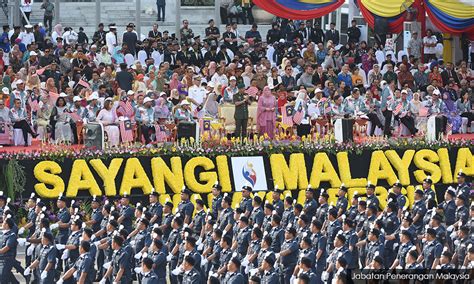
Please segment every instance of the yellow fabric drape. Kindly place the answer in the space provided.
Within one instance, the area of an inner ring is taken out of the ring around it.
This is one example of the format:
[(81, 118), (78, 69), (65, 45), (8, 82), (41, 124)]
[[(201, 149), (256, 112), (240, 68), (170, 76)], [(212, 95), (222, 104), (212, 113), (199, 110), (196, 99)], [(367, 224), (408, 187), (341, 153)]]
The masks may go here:
[(397, 16), (404, 12), (404, 8), (402, 6), (403, 3), (407, 2), (407, 4), (415, 2), (412, 0), (388, 0), (384, 1), (378, 0), (361, 0), (362, 4), (371, 12), (376, 15), (389, 18)]
[(463, 3), (458, 0), (430, 0), (429, 2), (435, 7), (441, 11), (453, 17), (460, 19), (468, 19), (474, 17), (474, 0), (472, 1), (470, 5)]

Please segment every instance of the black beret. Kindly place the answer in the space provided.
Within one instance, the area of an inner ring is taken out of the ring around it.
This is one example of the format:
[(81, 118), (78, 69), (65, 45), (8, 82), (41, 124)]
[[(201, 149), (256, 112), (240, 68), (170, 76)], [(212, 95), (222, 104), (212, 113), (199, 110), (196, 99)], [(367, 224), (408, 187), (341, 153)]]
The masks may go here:
[(186, 195), (191, 195), (191, 191), (189, 189), (185, 188), (186, 189), (183, 189), (181, 193), (188, 194)]
[(252, 187), (248, 186), (244, 186), (243, 185), (242, 190), (246, 190), (247, 191), (252, 192)]
[(427, 228), (426, 233), (432, 236), (436, 237), (436, 230), (432, 228)]

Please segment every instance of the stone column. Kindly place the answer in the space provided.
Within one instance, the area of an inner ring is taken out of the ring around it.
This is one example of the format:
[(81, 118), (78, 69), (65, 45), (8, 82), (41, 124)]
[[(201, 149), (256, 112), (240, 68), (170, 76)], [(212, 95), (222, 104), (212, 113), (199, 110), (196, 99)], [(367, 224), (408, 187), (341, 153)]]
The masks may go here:
[(54, 19), (56, 24), (60, 23), (60, 0), (55, 0), (54, 6), (55, 4), (54, 11), (55, 12)]
[(135, 19), (136, 31), (138, 35), (138, 40), (141, 40), (141, 16), (140, 18), (141, 12), (141, 0), (135, 0), (136, 2), (136, 8)]
[(97, 28), (101, 21), (101, 0), (96, 0), (95, 3), (96, 12), (95, 17), (96, 26)]
[(180, 34), (181, 16), (181, 0), (176, 0), (174, 1), (176, 5), (175, 8), (175, 31), (176, 37), (178, 40), (179, 42), (181, 39)]
[(215, 8), (214, 12), (215, 16), (214, 17), (215, 24), (221, 31), (220, 26), (221, 24), (220, 9), (221, 0), (215, 0), (215, 3), (214, 8)]

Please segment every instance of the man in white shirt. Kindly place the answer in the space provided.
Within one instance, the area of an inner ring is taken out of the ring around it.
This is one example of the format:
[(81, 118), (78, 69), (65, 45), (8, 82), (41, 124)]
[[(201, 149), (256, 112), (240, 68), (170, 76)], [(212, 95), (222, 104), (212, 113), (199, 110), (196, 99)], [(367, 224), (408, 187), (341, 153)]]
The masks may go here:
[(117, 34), (116, 36), (117, 29), (115, 25), (116, 24), (110, 24), (109, 27), (109, 31), (106, 35), (106, 44), (108, 48), (108, 52), (113, 55), (115, 46), (117, 46), (118, 42), (117, 41)]
[(27, 46), (35, 41), (34, 35), (32, 31), (33, 30), (33, 26), (31, 25), (25, 25), (25, 28), (26, 30), (20, 34), (19, 38), (21, 39), (21, 42)]
[(191, 109), (193, 113), (197, 110), (198, 114), (198, 118), (202, 117), (203, 113), (202, 108), (203, 110), (203, 104), (205, 100), (206, 96), (206, 90), (205, 88), (201, 86), (201, 75), (197, 75), (193, 77), (193, 84), (188, 90), (188, 99), (191, 103)]
[(425, 63), (429, 63), (433, 60), (436, 60), (436, 50), (437, 40), (436, 36), (433, 35), (431, 30), (427, 28), (426, 35), (423, 39), (423, 43), (424, 61)]

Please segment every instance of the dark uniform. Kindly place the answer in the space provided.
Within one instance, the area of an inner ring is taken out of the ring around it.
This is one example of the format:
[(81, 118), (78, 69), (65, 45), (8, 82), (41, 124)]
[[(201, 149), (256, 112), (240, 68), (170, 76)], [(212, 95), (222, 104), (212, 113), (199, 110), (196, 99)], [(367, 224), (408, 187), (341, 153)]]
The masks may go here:
[[(341, 224), (339, 220), (336, 220), (332, 222), (329, 222), (326, 230), (327, 234), (326, 233), (328, 240), (334, 240), (337, 234), (341, 229)], [(327, 247), (326, 248), (327, 254), (330, 254), (333, 249), (334, 249), (334, 245), (332, 241), (328, 241), (327, 243)]]
[(131, 269), (130, 264), (131, 266), (130, 258), (131, 256), (124, 247), (122, 247), (118, 250), (114, 251), (112, 258), (113, 272), (112, 271), (113, 278), (115, 278), (120, 269), (123, 268), (124, 272), (122, 276), (119, 284), (129, 284), (132, 282), (131, 279)]
[(168, 240), (170, 233), (172, 229), (171, 225), (174, 217), (174, 215), (170, 213), (165, 215), (162, 221), (161, 225), (167, 225), (167, 226), (163, 231), (163, 240), (166, 241)]
[(374, 195), (368, 195), (366, 200), (367, 204), (367, 206), (372, 205), (376, 207), (378, 210), (380, 203), (379, 205), (379, 201), (378, 198)]
[(2, 249), (8, 246), (9, 250), (8, 251), (0, 255), (0, 276), (2, 280), (1, 282), (5, 281), (5, 283), (18, 283), (15, 278), (12, 272), (13, 267), (12, 267), (15, 261), (16, 253), (18, 244), (16, 235), (11, 229), (6, 232), (1, 233), (0, 238), (0, 245)]
[[(410, 242), (402, 244), (401, 244), (398, 251), (397, 258), (399, 262), (399, 266), (400, 266), (403, 268), (405, 268), (406, 264), (406, 256), (410, 250), (414, 247), (412, 243)], [(387, 264), (385, 265), (389, 266), (392, 264)]]
[[(385, 235), (390, 235), (394, 234), (397, 229), (399, 228), (400, 224), (399, 220), (396, 213), (395, 212), (391, 212), (384, 218), (383, 219), (384, 225)], [(396, 257), (396, 253), (394, 249), (394, 246), (397, 241), (396, 239), (392, 240), (386, 240), (384, 245), (386, 250), (384, 256), (384, 263), (388, 265), (394, 262), (394, 261)]]
[[(36, 268), (37, 279), (41, 279), (39, 284), (49, 284), (54, 283), (55, 269), (54, 269), (56, 262), (57, 251), (55, 247), (51, 244), (47, 245), (49, 246), (44, 246), (42, 247), (38, 257), (39, 261), (39, 265), (37, 270)], [(48, 263), (52, 263), (53, 264), (53, 268), (48, 270), (47, 274), (47, 278), (43, 279), (42, 280), (40, 276), (48, 264)]]
[(327, 254), (326, 252), (327, 240), (326, 236), (322, 234), (319, 232), (320, 233), (313, 234), (312, 237), (312, 247), (316, 256), (319, 250), (322, 250), (322, 254), (318, 260), (316, 260), (315, 266), (316, 270), (315, 270), (319, 277), (324, 270), (326, 265)]
[[(383, 258), (385, 254), (384, 248), (384, 244), (378, 240), (374, 242), (369, 242), (366, 249), (367, 251), (366, 259), (366, 263), (370, 264), (374, 259), (377, 255), (378, 255)], [(387, 265), (391, 265), (389, 264), (387, 263)]]
[(251, 214), (249, 219), (250, 223), (252, 226), (256, 224), (260, 227), (262, 226), (264, 218), (264, 214), (262, 208), (260, 207), (256, 207), (258, 208), (254, 208)]
[(151, 204), (148, 207), (149, 212), (152, 214), (152, 217), (156, 216), (157, 217), (154, 223), (150, 224), (152, 225), (156, 223), (156, 224), (160, 224), (162, 223), (163, 213), (163, 206), (158, 202)]
[[(181, 235), (179, 230), (177, 229), (173, 229), (170, 234), (168, 239), (168, 243), (167, 243), (169, 251), (171, 252), (175, 246), (176, 245), (180, 243), (181, 243)], [(169, 267), (170, 277), (171, 283), (177, 283), (177, 278), (176, 276), (171, 274), (171, 271), (175, 269), (177, 267), (178, 261), (178, 255), (173, 255), (170, 262), (169, 263)]]
[(200, 284), (201, 282), (201, 276), (199, 272), (196, 268), (192, 268), (191, 270), (185, 272), (184, 271), (182, 284)]
[(467, 207), (465, 206), (459, 206), (456, 208), (455, 215), (455, 220), (460, 221), (462, 221), (463, 224), (466, 224), (469, 218), (469, 211)]
[(84, 254), (79, 256), (79, 257), (76, 262), (75, 261), (74, 267), (76, 270), (73, 276), (75, 281), (79, 281), (80, 277), (83, 272), (87, 273), (85, 283), (87, 284), (91, 284), (94, 282), (95, 278), (94, 259), (87, 253)]
[(281, 247), (284, 241), (284, 230), (279, 226), (274, 226), (276, 227), (272, 227), (269, 234), (272, 239), (271, 250), (275, 252), (275, 253), (279, 253), (281, 249)]
[(184, 219), (188, 216), (190, 221), (192, 219), (192, 215), (194, 211), (194, 206), (189, 200), (187, 201), (181, 201), (178, 206), (178, 211)]
[(472, 240), (471, 240), (467, 237), (463, 238), (465, 239), (457, 240), (455, 242), (454, 251), (455, 251), (457, 259), (453, 259), (453, 260), (457, 265), (458, 268), (460, 268), (463, 264), (468, 251), (467, 247), (471, 244), (472, 244)]
[[(69, 236), (69, 228), (58, 228), (58, 232), (56, 236), (55, 240), (57, 244), (66, 244), (67, 241)], [(69, 212), (66, 208), (63, 208), (58, 211), (57, 218), (63, 223), (69, 223), (71, 218), (71, 216)]]
[(72, 245), (76, 246), (76, 249), (70, 250), (68, 250), (68, 257), (66, 261), (66, 271), (72, 267), (73, 267), (76, 261), (79, 257), (79, 249), (80, 243), (81, 231), (75, 231), (77, 232), (72, 232), (68, 239), (66, 243), (66, 245)]
[(212, 202), (212, 213), (213, 219), (217, 220), (218, 218), (218, 213), (222, 210), (222, 206), (221, 204), (222, 200), (222, 196), (220, 195), (213, 197)]
[(230, 207), (225, 209), (224, 209), (219, 216), (218, 224), (220, 230), (221, 228), (222, 232), (228, 224), (234, 225), (235, 221), (233, 217), (233, 212), (231, 208)]
[(313, 198), (309, 200), (306, 200), (304, 204), (303, 210), (307, 216), (308, 216), (311, 220), (313, 216), (315, 216), (318, 205), (315, 199)]
[(456, 221), (455, 217), (456, 207), (454, 199), (452, 199), (448, 201), (444, 201), (440, 204), (440, 208), (442, 208), (444, 213), (445, 222), (447, 226), (453, 225)]
[(273, 206), (275, 210), (280, 217), (283, 215), (284, 209), (284, 204), (282, 200), (277, 200), (279, 201), (273, 202)]
[(426, 213), (427, 210), (423, 200), (422, 199), (415, 202), (413, 206), (412, 211), (413, 218), (418, 214), (422, 217), (413, 223), (414, 226), (416, 230), (417, 234), (420, 234), (423, 227), (423, 217)]
[(465, 200), (469, 200), (471, 187), (469, 183), (465, 182), (461, 184), (459, 184), (457, 185), (455, 193), (457, 197), (459, 194), (463, 195), (463, 196)]
[(251, 230), (248, 226), (242, 229), (241, 229), (237, 235), (236, 239), (238, 246), (237, 248), (239, 256), (239, 259), (243, 259), (247, 253), (248, 248), (250, 244), (250, 238)]
[(342, 214), (344, 214), (347, 210), (348, 205), (348, 201), (346, 197), (344, 196), (340, 197), (338, 197), (336, 204), (336, 208), (338, 212), (342, 209)]
[(294, 221), (295, 216), (293, 211), (293, 207), (291, 206), (289, 207), (284, 209), (281, 220), (281, 225), (284, 227), (288, 226), (288, 225), (293, 223)]
[(281, 247), (281, 251), (290, 250), (290, 254), (286, 256), (280, 256), (280, 264), (281, 264), (283, 268), (283, 272), (285, 280), (285, 283), (289, 283), (291, 277), (295, 267), (297, 263), (298, 252), (299, 250), (299, 246), (295, 239), (291, 239), (293, 240), (285, 240)]
[(160, 281), (157, 276), (153, 271), (151, 271), (143, 275), (142, 280), (141, 278), (141, 283), (144, 284), (156, 284), (167, 283), (165, 282), (160, 282)]
[(134, 210), (132, 207), (128, 206), (125, 206), (121, 208), (120, 212), (120, 216), (124, 218), (121, 224), (122, 224), (127, 231), (128, 232), (132, 232), (133, 228), (132, 227), (132, 220), (134, 216)]
[(202, 211), (196, 213), (194, 216), (192, 223), (193, 223), (193, 232), (196, 237), (199, 238), (202, 229), (206, 221), (206, 213), (204, 210), (200, 210)]
[(91, 219), (95, 221), (95, 222), (96, 223), (92, 224), (91, 228), (95, 234), (97, 232), (101, 229), (101, 224), (103, 219), (103, 215), (100, 208), (97, 208), (92, 211)]
[[(235, 106), (235, 111), (234, 116), (236, 128), (235, 129), (235, 136), (238, 137), (245, 137), (247, 133), (247, 128), (249, 113), (248, 108), (248, 104), (249, 103), (245, 102), (237, 106)], [(245, 94), (243, 94), (239, 91), (238, 93), (234, 94), (233, 99), (234, 105), (236, 102), (240, 102), (244, 101)], [(244, 207), (240, 206), (242, 207), (240, 208), (246, 208)]]
[(436, 258), (440, 258), (442, 251), (442, 245), (436, 240), (435, 240), (428, 243), (426, 243), (423, 247), (422, 254), (424, 258), (423, 261), (423, 267), (430, 270)]
[(317, 208), (315, 217), (316, 217), (317, 220), (323, 224), (327, 217), (327, 215), (329, 207), (327, 203), (323, 203), (319, 208)]
[(154, 264), (154, 273), (157, 277), (158, 282), (157, 283), (161, 284), (165, 284), (166, 282), (166, 264), (167, 264), (165, 251), (161, 249), (161, 251), (153, 253), (151, 256)]
[(261, 278), (261, 283), (266, 284), (278, 284), (279, 282), (278, 274), (277, 273), (273, 267), (268, 271), (263, 272), (263, 274)]
[(251, 213), (253, 208), (252, 205), (252, 199), (249, 197), (245, 198), (242, 198), (242, 199), (239, 204), (239, 207), (243, 210), (243, 214), (249, 214)]

